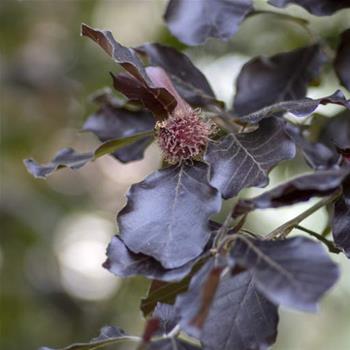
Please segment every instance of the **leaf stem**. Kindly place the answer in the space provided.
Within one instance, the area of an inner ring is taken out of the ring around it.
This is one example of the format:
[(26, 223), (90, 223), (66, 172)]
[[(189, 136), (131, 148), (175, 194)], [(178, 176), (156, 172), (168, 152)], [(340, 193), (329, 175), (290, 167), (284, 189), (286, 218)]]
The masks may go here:
[(340, 194), (340, 190), (337, 190), (332, 194), (316, 203), (305, 211), (300, 214), (294, 218), (288, 221), (274, 230), (265, 237), (265, 239), (283, 238), (287, 237), (290, 232), (301, 222), (309, 216), (324, 206), (328, 204), (333, 202)]
[(336, 247), (333, 242), (327, 239), (321, 235), (311, 230), (300, 225), (296, 225), (295, 228), (311, 235), (319, 240), (327, 246), (330, 252), (338, 254), (342, 251)]

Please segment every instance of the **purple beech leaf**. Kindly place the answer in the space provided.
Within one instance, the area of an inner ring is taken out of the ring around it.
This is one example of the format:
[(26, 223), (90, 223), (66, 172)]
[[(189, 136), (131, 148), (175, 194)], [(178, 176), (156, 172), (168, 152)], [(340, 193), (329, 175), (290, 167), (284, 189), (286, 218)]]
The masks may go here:
[(103, 266), (115, 275), (122, 277), (126, 277), (138, 275), (142, 275), (148, 278), (153, 279), (170, 282), (182, 280), (185, 276), (189, 274), (193, 266), (198, 259), (192, 260), (180, 267), (173, 269), (165, 269), (158, 261), (151, 257), (143, 254), (136, 254), (130, 251), (120, 238), (119, 236), (114, 236), (107, 250), (107, 259)]
[(334, 153), (337, 153), (337, 148), (345, 150), (350, 148), (350, 110), (346, 110), (329, 119), (329, 122), (325, 124), (321, 131), (319, 139), (320, 141), (332, 149)]
[[(103, 102), (98, 111), (90, 116), (85, 122), (83, 126), (83, 131), (89, 131), (93, 133), (103, 142), (118, 138), (129, 136), (145, 131), (152, 131), (154, 127), (154, 119), (151, 113), (143, 110), (135, 111), (131, 111), (120, 105), (113, 104), (110, 100), (114, 96), (110, 96), (110, 98)], [(113, 153), (116, 158), (122, 162), (127, 162), (142, 159), (145, 148), (151, 143), (152, 139), (151, 137), (146, 137)]]
[(304, 98), (299, 100), (291, 101), (287, 101), (279, 102), (270, 106), (265, 107), (255, 112), (239, 117), (239, 121), (250, 123), (257, 123), (263, 119), (273, 116), (277, 114), (289, 112), (290, 113), (297, 117), (306, 117), (312, 114), (316, 109), (320, 105), (335, 104), (343, 106), (350, 110), (350, 100), (347, 100), (344, 95), (339, 89), (336, 92), (329, 96), (323, 97), (318, 99)]
[(93, 339), (87, 343), (76, 343), (63, 348), (56, 349), (43, 347), (38, 350), (91, 350), (95, 349), (109, 345), (116, 344), (120, 342), (124, 342), (128, 340), (132, 340), (136, 337), (131, 337), (126, 334), (122, 329), (116, 327), (110, 326), (106, 326), (101, 329), (98, 337)]
[(320, 70), (326, 60), (325, 55), (318, 44), (301, 48), (288, 52), (280, 53), (270, 57), (256, 57), (247, 62), (243, 67), (237, 79), (236, 85), (237, 91), (234, 101), (233, 108), (234, 113), (240, 116), (254, 112), (262, 108), (281, 101), (295, 100), (306, 97), (307, 87), (310, 82), (316, 80), (320, 74)]
[(157, 303), (156, 307), (152, 314), (153, 319), (154, 318), (158, 318), (160, 321), (159, 333), (157, 334), (167, 334), (171, 332), (179, 322), (180, 318), (173, 305), (166, 304), (162, 303)]
[(312, 14), (318, 16), (327, 16), (332, 14), (342, 9), (350, 7), (350, 0), (269, 0), (268, 3), (274, 6), (281, 8), (285, 7), (289, 4), (295, 4), (301, 6), (306, 10)]
[(201, 254), (210, 237), (210, 227), (208, 222), (210, 215), (219, 212), (221, 205), (221, 198), (216, 189), (209, 185), (207, 180), (208, 168), (205, 164), (197, 162), (192, 165), (177, 165), (162, 169), (150, 175), (143, 181), (132, 186), (129, 191), (127, 204), (118, 215), (118, 222), (121, 238), (129, 249), (135, 253), (141, 253), (152, 257), (159, 261), (164, 268), (170, 269), (180, 267)]
[(262, 187), (268, 185), (268, 173), (272, 167), (282, 160), (290, 159), (295, 156), (295, 144), (288, 138), (283, 129), (283, 121), (273, 118), (262, 121), (258, 129), (252, 133), (230, 134), (218, 141), (210, 143), (204, 160), (211, 166), (211, 175), (210, 182), (212, 186), (218, 188), (224, 198), (229, 198), (237, 195), (242, 188), (255, 186)]
[(200, 337), (200, 333), (204, 325), (210, 309), (210, 307), (214, 299), (220, 280), (220, 275), (223, 269), (223, 266), (214, 266), (214, 259), (209, 259), (203, 266), (193, 277), (191, 280), (188, 291), (179, 295), (176, 299), (175, 308), (177, 309), (180, 316), (180, 323), (181, 329), (191, 336), (192, 336), (198, 339)]
[(341, 187), (344, 180), (350, 171), (345, 169), (334, 169), (330, 170), (325, 170), (297, 177), (270, 190), (265, 192), (258, 196), (250, 199), (243, 199), (238, 202), (234, 210), (233, 216), (244, 214), (256, 209), (276, 208), (306, 201), (313, 197), (320, 197), (329, 195)]
[(312, 142), (307, 139), (303, 134), (302, 128), (291, 124), (287, 123), (285, 127), (285, 130), (287, 133), (302, 151), (306, 161), (313, 169), (320, 170), (328, 169), (333, 167), (337, 165), (339, 160), (339, 155), (333, 150), (325, 144), (321, 142)]
[(173, 48), (156, 43), (148, 43), (136, 48), (137, 51), (145, 55), (148, 59), (151, 65), (162, 67), (169, 75), (174, 85), (179, 93), (187, 102), (193, 106), (205, 107), (212, 104), (217, 104), (222, 107), (224, 103), (217, 101), (213, 91), (204, 75), (199, 69), (195, 67), (188, 57), (184, 53), (180, 52)]
[[(153, 280), (151, 284), (148, 292), (146, 297), (142, 299), (140, 307), (145, 318), (155, 309), (157, 303), (160, 302), (168, 304), (174, 304), (177, 295), (186, 291), (192, 277), (199, 269), (203, 264), (206, 260), (199, 258), (193, 266), (192, 270), (185, 278), (178, 282), (166, 282), (157, 280)], [(205, 252), (212, 248), (213, 240), (213, 233), (219, 229), (221, 225), (213, 221), (209, 221), (209, 224), (212, 231), (211, 241), (210, 239), (205, 249)]]
[(164, 18), (172, 34), (181, 41), (188, 45), (197, 45), (202, 44), (210, 37), (220, 39), (225, 41), (232, 37), (238, 30), (241, 23), (245, 18), (249, 12), (253, 10), (253, 5), (251, 0), (212, 0), (198, 1), (176, 0), (170, 0), (165, 13)]
[[(345, 86), (350, 92), (350, 28), (342, 33), (341, 37), (341, 41), (339, 47), (338, 47), (334, 64), (335, 71), (337, 75), (343, 86)], [(349, 3), (350, 8), (350, 0)]]
[[(152, 315), (151, 321), (158, 321), (158, 329), (154, 333), (155, 336), (163, 336), (171, 332), (177, 324), (179, 320), (179, 318), (173, 305), (171, 305), (158, 303)], [(167, 338), (169, 339), (154, 340), (148, 345), (147, 350), (191, 350), (202, 349), (199, 346), (192, 344), (184, 340), (176, 338), (171, 339)]]
[(282, 240), (268, 241), (248, 239), (241, 236), (235, 241), (230, 253), (233, 266), (237, 264), (246, 268), (250, 271), (259, 291), (274, 303), (300, 310), (309, 311), (313, 312), (317, 310), (317, 305), (320, 298), (335, 284), (339, 277), (339, 268), (329, 257), (327, 253), (320, 243), (304, 237), (295, 237)]
[(261, 350), (266, 349), (274, 343), (277, 335), (278, 314), (277, 307), (269, 301), (257, 290), (253, 276), (250, 272), (243, 272), (233, 276), (226, 274), (221, 280), (202, 332), (200, 339), (205, 350), (231, 350), (235, 349), (244, 350)]
[(343, 193), (341, 197), (335, 202), (334, 208), (334, 212), (332, 220), (332, 232), (335, 244), (339, 249), (343, 250), (347, 257), (350, 258), (350, 175), (346, 180), (343, 185)]
[(32, 159), (25, 159), (24, 164), (29, 172), (36, 178), (46, 179), (50, 175), (57, 170), (68, 166), (71, 169), (79, 169), (87, 163), (107, 154), (112, 153), (128, 145), (132, 144), (141, 139), (151, 136), (153, 132), (146, 131), (119, 139), (111, 140), (107, 141), (96, 148), (93, 152), (79, 153), (70, 148), (65, 148), (60, 150), (49, 163), (43, 164), (39, 164)]
[(29, 173), (33, 175), (36, 178), (46, 179), (50, 175), (57, 170), (64, 167), (68, 167), (72, 169), (79, 169), (87, 163), (92, 160), (94, 155), (93, 152), (81, 153), (76, 152), (73, 148), (65, 148), (58, 151), (56, 155), (53, 158), (50, 163), (44, 164), (38, 164), (35, 160), (31, 159), (25, 159), (24, 163)]
[(88, 37), (97, 43), (113, 60), (119, 64), (130, 74), (129, 79), (126, 78), (126, 75), (122, 75), (121, 82), (117, 85), (115, 84), (116, 89), (119, 85), (121, 89), (120, 91), (130, 98), (124, 91), (133, 92), (133, 99), (139, 100), (160, 119), (165, 119), (172, 111), (176, 106), (176, 100), (172, 94), (165, 88), (155, 86), (154, 84), (148, 75), (139, 57), (134, 49), (125, 47), (118, 43), (113, 37), (112, 33), (109, 31), (94, 29), (82, 23), (82, 35)]

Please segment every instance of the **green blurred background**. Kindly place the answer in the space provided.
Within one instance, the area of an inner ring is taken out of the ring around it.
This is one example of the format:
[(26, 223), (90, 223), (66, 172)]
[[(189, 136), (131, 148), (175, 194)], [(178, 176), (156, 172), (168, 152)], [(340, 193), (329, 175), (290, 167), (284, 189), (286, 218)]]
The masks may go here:
[[(243, 63), (253, 56), (262, 54), (269, 55), (309, 44), (310, 39), (306, 32), (297, 24), (266, 15), (249, 18), (242, 26), (238, 34), (226, 44), (210, 39), (205, 47), (186, 49), (169, 34), (162, 21), (162, 14), (167, 2), (160, 0), (36, 0), (1, 0), (0, 5), (1, 141), (0, 326), (0, 348), (6, 350), (29, 350), (44, 345), (55, 347), (89, 339), (97, 334), (100, 327), (106, 324), (118, 325), (130, 332), (142, 332), (142, 320), (138, 307), (140, 298), (146, 293), (148, 284), (143, 278), (132, 278), (122, 281), (101, 268), (107, 243), (116, 231), (115, 216), (125, 203), (124, 195), (131, 183), (138, 182), (160, 165), (159, 151), (154, 144), (148, 149), (144, 160), (123, 166), (111, 157), (106, 157), (77, 171), (61, 170), (45, 181), (33, 179), (25, 170), (22, 159), (33, 155), (37, 161), (47, 161), (59, 148), (70, 146), (83, 151), (92, 149), (97, 142), (93, 136), (78, 132), (84, 120), (96, 107), (88, 101), (88, 96), (97, 89), (110, 85), (109, 72), (119, 69), (97, 46), (79, 36), (81, 21), (96, 27), (112, 30), (119, 41), (126, 45), (138, 45), (148, 41), (157, 41), (184, 49), (207, 76), (219, 98), (231, 103), (234, 90), (233, 82)], [(341, 263), (343, 275), (340, 282), (323, 301), (318, 314), (311, 315), (281, 310), (280, 336), (274, 350), (350, 350), (350, 265), (343, 256), (334, 256)], [(301, 9), (293, 6), (286, 12), (310, 19), (312, 31), (324, 38), (332, 48), (337, 44), (336, 36), (350, 23), (350, 11), (343, 11), (328, 18), (314, 18)], [(307, 203), (276, 211), (261, 211), (251, 216), (248, 226), (257, 233), (264, 233), (311, 205)], [(309, 170), (299, 156), (295, 161), (286, 162), (271, 173), (273, 185), (289, 177)], [(309, 96), (319, 96), (333, 92), (338, 86), (333, 72), (328, 68), (317, 87), (310, 88)], [(321, 231), (327, 224), (326, 212), (321, 210), (303, 224), (316, 231)], [(330, 117), (337, 112), (337, 108), (323, 107), (320, 112)], [(266, 5), (265, 1), (256, 1), (257, 8), (277, 10)], [(125, 344), (113, 347), (117, 349), (132, 349)], [(245, 192), (249, 196), (262, 190), (250, 190)]]

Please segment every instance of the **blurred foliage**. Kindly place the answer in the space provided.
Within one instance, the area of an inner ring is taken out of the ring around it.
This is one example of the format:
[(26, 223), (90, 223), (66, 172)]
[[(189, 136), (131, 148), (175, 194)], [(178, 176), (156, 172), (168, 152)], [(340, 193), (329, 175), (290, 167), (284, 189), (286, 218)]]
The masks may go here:
[[(128, 45), (137, 45), (147, 41), (157, 41), (182, 49), (186, 48), (170, 35), (162, 23), (162, 12), (166, 3), (162, 0), (62, 0), (26, 1), (4, 0), (0, 2), (1, 130), (1, 179), (0, 304), (0, 348), (8, 350), (35, 349), (42, 345), (61, 346), (80, 340), (87, 340), (97, 334), (99, 328), (105, 324), (118, 325), (131, 332), (140, 332), (143, 326), (139, 310), (139, 300), (146, 292), (148, 283), (140, 278), (118, 281), (104, 297), (84, 298), (85, 279), (91, 276), (93, 284), (96, 273), (76, 281), (80, 295), (74, 294), (62, 281), (63, 269), (58, 242), (66, 232), (59, 228), (65, 218), (82, 214), (107, 221), (113, 227), (115, 214), (123, 205), (125, 192), (130, 184), (140, 180), (159, 165), (158, 149), (151, 147), (144, 161), (124, 166), (109, 158), (92, 164), (76, 172), (65, 170), (56, 174), (46, 182), (34, 179), (26, 173), (21, 159), (34, 155), (39, 161), (50, 159), (56, 150), (69, 144), (81, 150), (90, 150), (97, 142), (93, 136), (78, 132), (84, 119), (95, 109), (86, 99), (95, 90), (111, 84), (108, 72), (117, 69), (101, 50), (79, 36), (81, 22), (112, 30), (120, 41)], [(211, 39), (206, 46), (186, 50), (204, 71), (218, 93), (223, 92), (222, 98), (232, 95), (234, 79), (243, 63), (251, 56), (263, 54), (267, 55), (305, 45), (311, 41), (305, 30), (296, 24), (268, 15), (261, 15), (248, 19), (234, 38), (226, 44)], [(350, 348), (349, 320), (349, 268), (344, 266), (344, 280), (322, 305), (322, 311), (319, 315), (282, 314), (281, 335), (275, 349), (292, 350), (344, 350)], [(336, 46), (334, 38), (349, 23), (350, 13), (346, 10), (329, 19), (314, 18), (302, 10), (291, 8), (290, 13), (312, 20), (311, 28), (326, 39), (330, 46)], [(302, 172), (305, 168), (300, 159), (274, 173), (275, 181), (281, 181), (288, 175)], [(321, 94), (332, 92), (337, 83), (331, 71), (317, 89), (325, 90)], [(73, 255), (73, 267), (81, 265), (83, 258), (101, 266), (103, 257)], [(96, 237), (105, 245), (114, 232), (112, 228), (108, 238)], [(249, 224), (254, 228), (261, 226), (261, 221), (253, 221)], [(256, 1), (257, 7), (268, 8), (264, 1)], [(127, 349), (128, 345), (119, 345), (118, 349)], [(85, 239), (83, 231), (79, 239)]]

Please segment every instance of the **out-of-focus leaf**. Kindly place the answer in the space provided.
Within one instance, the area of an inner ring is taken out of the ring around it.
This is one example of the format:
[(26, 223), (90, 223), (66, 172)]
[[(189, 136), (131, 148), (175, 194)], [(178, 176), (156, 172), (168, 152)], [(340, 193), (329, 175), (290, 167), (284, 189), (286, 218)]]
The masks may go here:
[(92, 339), (89, 343), (79, 343), (73, 344), (64, 348), (56, 349), (43, 347), (38, 350), (92, 350), (103, 347), (109, 345), (114, 344), (125, 341), (137, 341), (139, 337), (128, 336), (122, 329), (111, 326), (106, 326), (101, 329), (100, 334), (97, 338)]
[(288, 52), (280, 53), (270, 57), (257, 57), (252, 59), (244, 65), (237, 79), (237, 92), (234, 100), (233, 109), (234, 113), (240, 116), (254, 112), (262, 108), (281, 101), (296, 100), (306, 96), (307, 88), (308, 84), (318, 78), (321, 68), (325, 62), (325, 55), (322, 51), (319, 45), (313, 45)]
[(202, 44), (210, 37), (217, 38), (223, 40), (227, 40), (235, 34), (238, 30), (239, 26), (253, 7), (251, 0), (212, 0), (198, 1), (176, 0), (170, 0), (164, 16), (171, 33), (181, 41), (189, 45), (197, 45)]
[(274, 303), (305, 311), (316, 311), (318, 301), (336, 282), (339, 276), (339, 270), (336, 264), (331, 260), (321, 244), (304, 237), (295, 237), (282, 240), (268, 241), (248, 239), (241, 236), (235, 241), (230, 253), (233, 263), (248, 268), (252, 275), (258, 289), (262, 293)]
[(341, 197), (337, 200), (334, 206), (334, 212), (332, 222), (332, 230), (334, 241), (336, 245), (339, 249), (343, 250), (347, 257), (350, 258), (350, 175), (344, 183), (343, 188), (343, 193)]
[(220, 210), (221, 199), (217, 190), (208, 184), (208, 168), (205, 164), (197, 162), (192, 165), (178, 165), (157, 171), (149, 176), (143, 181), (132, 186), (127, 195), (128, 199), (127, 204), (118, 215), (118, 223), (121, 237), (127, 247), (135, 253), (140, 253), (151, 256), (160, 262), (162, 266), (168, 269), (180, 267), (201, 254), (210, 237), (209, 217)]
[[(149, 130), (153, 130), (154, 126), (154, 119), (151, 113), (143, 110), (131, 111), (120, 105), (113, 104), (109, 99), (101, 103), (103, 104), (98, 111), (90, 116), (83, 125), (83, 130), (92, 132), (103, 142), (132, 135)], [(146, 138), (140, 139), (133, 144), (127, 146), (113, 153), (116, 158), (123, 162), (127, 162), (142, 159), (145, 148), (149, 145), (152, 139), (151, 137), (144, 137)]]
[(209, 143), (205, 159), (211, 165), (211, 177), (210, 182), (214, 187), (218, 188), (224, 198), (229, 198), (235, 196), (242, 188), (254, 186), (263, 187), (268, 184), (268, 173), (270, 169), (282, 160), (290, 159), (295, 156), (295, 144), (288, 138), (283, 129), (283, 121), (273, 118), (263, 120), (257, 130), (251, 133), (234, 134), (230, 134), (219, 141)]
[(176, 308), (172, 305), (161, 303), (157, 303), (156, 307), (152, 315), (152, 317), (157, 318), (160, 320), (160, 334), (166, 334), (172, 331), (178, 323), (179, 321), (179, 316), (175, 309)]
[(44, 164), (39, 164), (32, 159), (25, 159), (24, 163), (28, 171), (35, 177), (45, 179), (54, 172), (59, 169), (66, 167), (73, 169), (78, 169), (85, 165), (85, 164), (102, 156), (116, 151), (141, 139), (151, 136), (153, 132), (146, 131), (127, 137), (119, 139), (107, 141), (99, 146), (94, 152), (79, 153), (70, 148), (65, 148), (59, 151), (54, 157), (50, 163)]
[(209, 350), (230, 350), (234, 349), (245, 350), (260, 350), (265, 349), (272, 345), (276, 339), (277, 333), (278, 316), (277, 307), (265, 298), (257, 289), (251, 272), (243, 272), (233, 277), (229, 274), (225, 275), (221, 280), (213, 303), (201, 334), (201, 339), (204, 349)]
[(329, 96), (317, 99), (305, 98), (299, 100), (291, 101), (286, 101), (277, 103), (270, 106), (265, 107), (257, 111), (243, 116), (239, 118), (241, 121), (249, 123), (256, 123), (263, 119), (277, 114), (289, 112), (297, 117), (306, 117), (312, 114), (316, 109), (320, 105), (335, 104), (343, 106), (350, 109), (350, 101), (346, 99), (343, 93), (339, 89), (336, 92)]
[(321, 16), (326, 16), (330, 15), (339, 10), (350, 7), (350, 0), (269, 0), (268, 3), (274, 6), (279, 7), (285, 7), (289, 4), (296, 4), (302, 7), (309, 12), (314, 15)]
[[(125, 90), (130, 91), (132, 88), (134, 98), (141, 101), (160, 119), (166, 118), (176, 106), (176, 100), (172, 94), (165, 88), (154, 86), (135, 50), (131, 48), (124, 47), (116, 41), (110, 31), (100, 30), (94, 29), (82, 23), (82, 35), (88, 37), (94, 41), (109, 55), (128, 72), (130, 76), (123, 75), (123, 85), (118, 84), (124, 87), (124, 91), (120, 91), (125, 94)], [(128, 81), (126, 77), (130, 78)], [(128, 89), (124, 86), (127, 85)], [(139, 96), (137, 93), (139, 90)]]
[(176, 299), (175, 306), (179, 312), (180, 316), (180, 324), (182, 329), (188, 334), (198, 339), (203, 326), (208, 315), (209, 311), (220, 281), (220, 275), (224, 267), (214, 266), (214, 259), (211, 259), (194, 275), (190, 283), (188, 291), (179, 295)]
[(177, 338), (175, 339), (165, 339), (157, 341), (152, 342), (147, 349), (148, 350), (195, 350), (202, 349), (202, 348), (196, 345), (190, 343), (186, 341)]
[[(339, 45), (334, 63), (334, 67), (338, 77), (344, 87), (345, 86), (350, 92), (350, 29), (348, 29), (342, 33), (340, 45)], [(350, 1), (348, 1), (349, 5), (350, 8)]]
[(329, 119), (329, 121), (323, 127), (320, 134), (319, 140), (325, 144), (329, 147), (337, 154), (337, 148), (345, 150), (350, 148), (350, 110), (345, 110), (345, 111)]
[(233, 216), (244, 214), (256, 209), (276, 208), (301, 202), (306, 201), (315, 196), (320, 197), (329, 195), (341, 187), (343, 181), (349, 173), (349, 170), (343, 169), (334, 169), (330, 170), (319, 171), (314, 173), (300, 176), (280, 185), (254, 198), (240, 200), (235, 207)]
[(188, 102), (193, 106), (197, 106), (204, 107), (211, 104), (218, 104), (222, 106), (222, 102), (216, 100), (215, 96), (207, 80), (201, 71), (193, 65), (193, 64), (187, 56), (171, 47), (166, 46), (156, 43), (152, 44), (146, 44), (135, 49), (146, 55), (150, 63), (150, 64), (164, 68), (169, 75), (179, 94)]
[(319, 170), (327, 169), (331, 168), (337, 164), (339, 159), (339, 155), (331, 148), (325, 144), (320, 142), (312, 142), (307, 139), (303, 134), (302, 128), (291, 124), (287, 122), (285, 129), (287, 133), (293, 140), (296, 144), (302, 151), (307, 163), (313, 168)]
[(188, 275), (197, 259), (192, 260), (179, 268), (171, 269), (165, 269), (158, 261), (151, 257), (143, 254), (136, 254), (130, 251), (125, 245), (119, 236), (114, 236), (107, 250), (107, 261), (102, 265), (112, 273), (118, 276), (123, 277), (142, 275), (148, 278), (166, 281), (180, 281), (187, 275)]
[(36, 178), (40, 178), (45, 179), (54, 172), (59, 169), (64, 167), (68, 167), (72, 169), (78, 169), (85, 165), (88, 162), (92, 160), (94, 155), (93, 152), (83, 153), (77, 153), (74, 149), (70, 148), (65, 148), (58, 151), (56, 155), (53, 158), (50, 163), (44, 164), (38, 164), (35, 160), (31, 159), (25, 159), (24, 163), (29, 173), (30, 173)]

